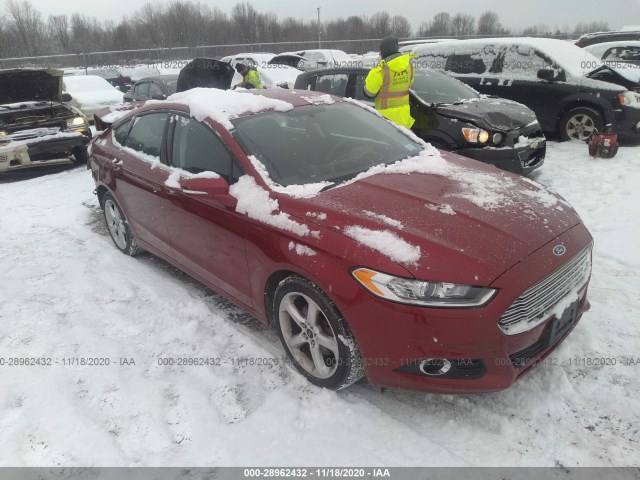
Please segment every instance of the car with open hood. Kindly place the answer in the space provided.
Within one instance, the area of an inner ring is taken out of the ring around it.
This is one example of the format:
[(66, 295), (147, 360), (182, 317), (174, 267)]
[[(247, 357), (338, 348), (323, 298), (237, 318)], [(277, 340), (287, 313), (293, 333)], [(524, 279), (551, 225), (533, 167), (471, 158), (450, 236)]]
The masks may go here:
[[(546, 139), (533, 111), (520, 103), (500, 98), (483, 96), (468, 86), (445, 73), (427, 69), (416, 69), (410, 93), (411, 115), (416, 121), (412, 129), (418, 136), (438, 148), (456, 153), (515, 173), (528, 174), (543, 165), (546, 152)], [(360, 68), (320, 69), (301, 74), (296, 81), (295, 89), (312, 90), (352, 98), (373, 104), (372, 100), (364, 94), (364, 83), (369, 70)]]
[(69, 98), (62, 93), (62, 80), (63, 72), (59, 70), (33, 68), (0, 70), (0, 172), (45, 165), (73, 163), (84, 161), (86, 157), (85, 147), (91, 136), (87, 119), (78, 109), (64, 103)]
[(472, 87), (480, 93), (502, 97), (522, 103), (534, 111), (544, 132), (555, 134), (562, 140), (587, 141), (594, 132), (611, 131), (624, 139), (640, 138), (640, 75), (631, 68), (610, 67), (585, 50), (562, 40), (539, 38), (488, 38), (416, 46), (413, 51), (418, 57), (417, 62), (420, 66), (443, 70)]
[(590, 276), (592, 238), (579, 216), (564, 199), (537, 182), (435, 148), (355, 101), (315, 92), (282, 89), (238, 91), (195, 88), (125, 113), (93, 139), (89, 164), (107, 227), (116, 248), (131, 256), (143, 249), (155, 254), (236, 303), (260, 321), (275, 327), (291, 364), (314, 385), (335, 389), (347, 387), (365, 375), (373, 385), (433, 392), (479, 392), (505, 389), (533, 368), (569, 335), (588, 306), (587, 291)]

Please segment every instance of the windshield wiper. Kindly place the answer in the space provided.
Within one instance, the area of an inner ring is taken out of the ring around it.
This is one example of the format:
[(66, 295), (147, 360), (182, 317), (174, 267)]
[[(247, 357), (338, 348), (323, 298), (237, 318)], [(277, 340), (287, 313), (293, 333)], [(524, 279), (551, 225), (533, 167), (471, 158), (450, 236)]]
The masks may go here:
[(333, 182), (323, 187), (319, 192), (320, 193), (330, 189), (337, 185)]

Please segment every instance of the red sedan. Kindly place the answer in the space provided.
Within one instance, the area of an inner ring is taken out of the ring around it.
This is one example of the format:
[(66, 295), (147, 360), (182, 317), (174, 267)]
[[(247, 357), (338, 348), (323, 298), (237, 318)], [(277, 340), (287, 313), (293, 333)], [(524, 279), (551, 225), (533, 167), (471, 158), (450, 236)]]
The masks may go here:
[(93, 138), (89, 163), (111, 237), (116, 247), (130, 256), (146, 249), (219, 292), (277, 331), (292, 365), (315, 385), (333, 389), (344, 388), (364, 376), (374, 385), (432, 392), (460, 393), (503, 390), (551, 353), (576, 325), (588, 305), (586, 295), (591, 269), (592, 237), (574, 210), (559, 196), (534, 182), (451, 153), (442, 153), (355, 102), (304, 91), (235, 92), (212, 89), (193, 89), (129, 112)]

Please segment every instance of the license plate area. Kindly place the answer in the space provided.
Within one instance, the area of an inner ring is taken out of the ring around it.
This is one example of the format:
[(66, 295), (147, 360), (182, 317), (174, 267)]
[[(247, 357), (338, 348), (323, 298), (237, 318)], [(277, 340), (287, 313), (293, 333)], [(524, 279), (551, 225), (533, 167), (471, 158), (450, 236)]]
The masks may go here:
[(576, 321), (579, 304), (579, 300), (576, 300), (571, 306), (564, 311), (560, 318), (556, 318), (552, 323), (549, 335), (549, 346), (554, 345), (571, 327)]

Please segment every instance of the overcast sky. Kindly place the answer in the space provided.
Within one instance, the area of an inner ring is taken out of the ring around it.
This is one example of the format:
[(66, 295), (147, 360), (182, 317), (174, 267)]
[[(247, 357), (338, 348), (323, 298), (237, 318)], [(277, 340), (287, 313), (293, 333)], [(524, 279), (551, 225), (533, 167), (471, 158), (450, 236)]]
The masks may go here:
[[(449, 0), (445, 2), (422, 0), (253, 0), (249, 2), (260, 12), (272, 11), (280, 17), (293, 16), (308, 19), (316, 18), (316, 7), (321, 6), (321, 19), (326, 20), (343, 16), (370, 14), (379, 11), (388, 11), (391, 15), (400, 14), (407, 16), (412, 22), (414, 29), (424, 20), (429, 20), (438, 11), (447, 11), (451, 13), (464, 12), (477, 16), (485, 10), (492, 10), (498, 13), (502, 23), (509, 28), (516, 29), (539, 24), (546, 24), (552, 28), (556, 26), (562, 30), (565, 25), (572, 29), (577, 22), (607, 21), (612, 28), (619, 28), (625, 25), (640, 25), (640, 0)], [(120, 20), (123, 15), (131, 14), (150, 0), (109, 0), (91, 1), (65, 0), (29, 0), (45, 15), (78, 12), (97, 17), (102, 20)], [(217, 7), (228, 13), (236, 2), (228, 0), (203, 0), (201, 3)]]

